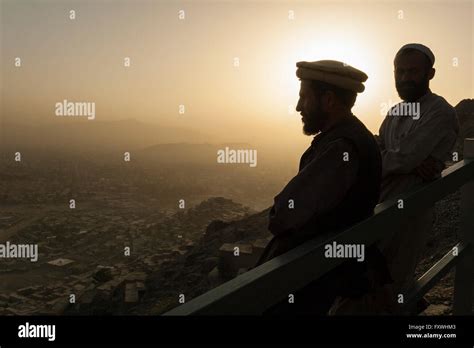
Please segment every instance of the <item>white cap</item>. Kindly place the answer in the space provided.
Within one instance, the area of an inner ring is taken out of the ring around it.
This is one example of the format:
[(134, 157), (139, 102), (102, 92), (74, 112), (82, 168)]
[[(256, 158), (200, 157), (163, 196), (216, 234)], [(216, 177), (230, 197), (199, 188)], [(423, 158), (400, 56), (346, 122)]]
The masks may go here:
[(395, 60), (404, 50), (409, 49), (413, 49), (418, 51), (426, 55), (430, 61), (432, 65), (433, 65), (435, 61), (435, 57), (433, 53), (428, 47), (418, 43), (409, 43), (411, 44), (407, 44), (400, 48), (395, 57)]

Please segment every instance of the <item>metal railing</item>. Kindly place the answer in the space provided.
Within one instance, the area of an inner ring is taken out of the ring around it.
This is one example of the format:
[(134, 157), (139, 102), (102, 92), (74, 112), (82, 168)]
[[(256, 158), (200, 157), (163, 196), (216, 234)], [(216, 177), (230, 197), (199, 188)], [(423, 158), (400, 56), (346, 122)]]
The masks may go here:
[[(318, 237), (283, 254), (163, 314), (164, 315), (257, 315), (284, 299), (290, 294), (317, 279), (345, 260), (336, 258), (325, 258), (324, 253), (324, 246), (335, 241), (340, 244), (362, 244), (369, 245), (386, 238), (390, 238), (397, 231), (397, 227), (407, 218), (421, 213), (437, 201), (460, 188), (461, 192), (461, 222), (459, 234), (459, 243), (416, 281), (405, 297), (405, 306), (411, 306), (435, 285), (452, 267), (456, 267), (454, 291), (453, 312), (456, 315), (472, 314), (474, 273), (474, 139), (465, 139), (464, 150), (464, 159), (443, 171), (441, 178), (423, 185), (393, 200), (384, 202), (376, 206), (373, 216), (330, 238)], [(403, 199), (403, 209), (399, 209), (397, 203), (398, 199)], [(318, 267), (310, 267), (306, 265), (318, 265)]]

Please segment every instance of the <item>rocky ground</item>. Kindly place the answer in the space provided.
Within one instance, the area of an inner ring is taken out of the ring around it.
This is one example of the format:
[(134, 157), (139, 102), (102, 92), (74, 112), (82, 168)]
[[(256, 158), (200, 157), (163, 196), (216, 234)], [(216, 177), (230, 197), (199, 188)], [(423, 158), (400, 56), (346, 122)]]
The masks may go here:
[[(435, 262), (441, 258), (458, 243), (458, 234), (460, 218), (460, 192), (458, 191), (448, 196), (444, 199), (438, 202), (435, 207), (436, 215), (433, 231), (428, 240), (422, 259), (417, 268), (416, 275), (420, 276), (430, 268)], [(424, 314), (429, 315), (448, 315), (452, 314), (452, 302), (454, 278), (454, 269), (447, 274), (426, 294), (425, 298), (432, 304), (425, 310)]]
[[(36, 222), (21, 230), (12, 240), (40, 243), (40, 261), (32, 267), (18, 260), (5, 260), (4, 266), (0, 272), (6, 281), (0, 287), (0, 313), (5, 315), (36, 314), (112, 314), (159, 315), (179, 305), (181, 300), (189, 301), (235, 276), (223, 277), (209, 277), (218, 267), (221, 246), (226, 243), (250, 243), (271, 237), (267, 229), (268, 219), (268, 209), (257, 213), (246, 207), (226, 199), (217, 197), (205, 201), (184, 211), (164, 214), (143, 209), (132, 214), (126, 209), (120, 213), (114, 205), (110, 210), (102, 208), (98, 216), (91, 208), (68, 217), (62, 212), (41, 213)], [(421, 275), (454, 246), (458, 239), (460, 193), (456, 192), (436, 204), (436, 220), (421, 261), (417, 269), (417, 276)], [(449, 272), (425, 297), (431, 304), (423, 314), (428, 315), (442, 315), (451, 314), (454, 272)], [(120, 253), (126, 245), (132, 245), (132, 256), (125, 257)], [(75, 261), (68, 265), (54, 265), (50, 263), (62, 259)], [(2, 222), (7, 229), (16, 216), (13, 211), (10, 219)], [(76, 294), (75, 303), (70, 303), (70, 294)]]
[[(133, 314), (152, 315), (161, 314), (179, 305), (179, 295), (184, 293), (186, 301), (200, 295), (218, 285), (209, 280), (208, 274), (219, 264), (219, 250), (223, 243), (245, 242), (268, 237), (267, 224), (268, 209), (237, 221), (227, 222), (216, 220), (208, 225), (203, 235), (193, 248), (186, 255), (162, 265), (161, 269), (149, 276), (147, 285), (148, 290), (142, 302), (132, 310)], [(222, 279), (217, 283), (222, 283), (226, 279)]]

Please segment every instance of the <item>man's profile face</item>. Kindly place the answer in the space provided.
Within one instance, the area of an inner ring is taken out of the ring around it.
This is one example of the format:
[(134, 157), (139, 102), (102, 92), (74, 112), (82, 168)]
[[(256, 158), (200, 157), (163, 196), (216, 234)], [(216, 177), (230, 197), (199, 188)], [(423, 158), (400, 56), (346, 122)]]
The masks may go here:
[(328, 115), (322, 110), (321, 99), (316, 94), (314, 90), (311, 86), (311, 82), (307, 80), (301, 80), (301, 83), (299, 95), (299, 100), (296, 109), (296, 111), (300, 113), (302, 117), (303, 127), (303, 133), (307, 135), (313, 135), (319, 133), (328, 119)]
[(428, 92), (430, 76), (429, 75), (431, 68), (427, 66), (426, 57), (420, 52), (408, 52), (410, 53), (401, 54), (395, 61), (395, 70), (394, 72), (397, 92), (402, 100), (409, 102), (413, 102)]

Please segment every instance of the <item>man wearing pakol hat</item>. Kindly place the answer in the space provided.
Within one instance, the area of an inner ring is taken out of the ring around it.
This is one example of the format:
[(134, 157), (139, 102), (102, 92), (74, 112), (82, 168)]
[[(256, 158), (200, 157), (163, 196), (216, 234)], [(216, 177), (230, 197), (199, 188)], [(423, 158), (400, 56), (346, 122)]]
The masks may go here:
[[(274, 236), (263, 253), (257, 266), (296, 247), (312, 238), (332, 235), (372, 215), (374, 207), (379, 199), (381, 175), (381, 158), (377, 144), (373, 136), (351, 111), (356, 99), (357, 94), (364, 91), (363, 82), (367, 80), (367, 75), (361, 71), (337, 61), (324, 60), (313, 62), (298, 62), (296, 74), (301, 80), (299, 99), (296, 109), (301, 114), (304, 134), (315, 136), (310, 146), (301, 157), (298, 174), (293, 178), (274, 199), (274, 204), (270, 211), (268, 228)], [(308, 314), (325, 315), (338, 294), (357, 297), (367, 291), (368, 281), (364, 275), (367, 267), (367, 262), (375, 262), (382, 265), (375, 250), (366, 248), (364, 262), (359, 262), (353, 258), (345, 262), (318, 280), (299, 290), (294, 293), (294, 303), (288, 303), (287, 299), (267, 310), (264, 314)], [(318, 267), (318, 265), (307, 265), (307, 267)]]
[[(404, 193), (423, 183), (439, 178), (445, 162), (452, 159), (452, 153), (459, 131), (459, 126), (455, 110), (444, 98), (431, 92), (429, 82), (435, 75), (434, 63), (436, 58), (429, 48), (421, 44), (411, 43), (400, 48), (394, 59), (394, 73), (396, 89), (402, 101), (389, 110), (376, 137), (380, 147), (383, 164), (381, 202), (387, 200), (397, 200)], [(375, 314), (379, 313), (390, 314), (401, 314), (403, 302), (399, 298), (406, 298), (406, 293), (415, 280), (415, 269), (425, 245), (428, 235), (431, 233), (435, 210), (431, 207), (418, 216), (410, 217), (391, 238), (384, 241), (379, 246), (387, 261), (393, 283), (377, 292), (385, 292), (378, 304), (370, 307), (356, 306), (355, 301), (347, 300), (345, 305), (340, 305), (338, 310), (333, 309), (335, 314)], [(415, 106), (404, 110), (418, 110), (418, 115), (403, 115), (391, 111), (401, 110), (400, 105), (410, 103)]]

